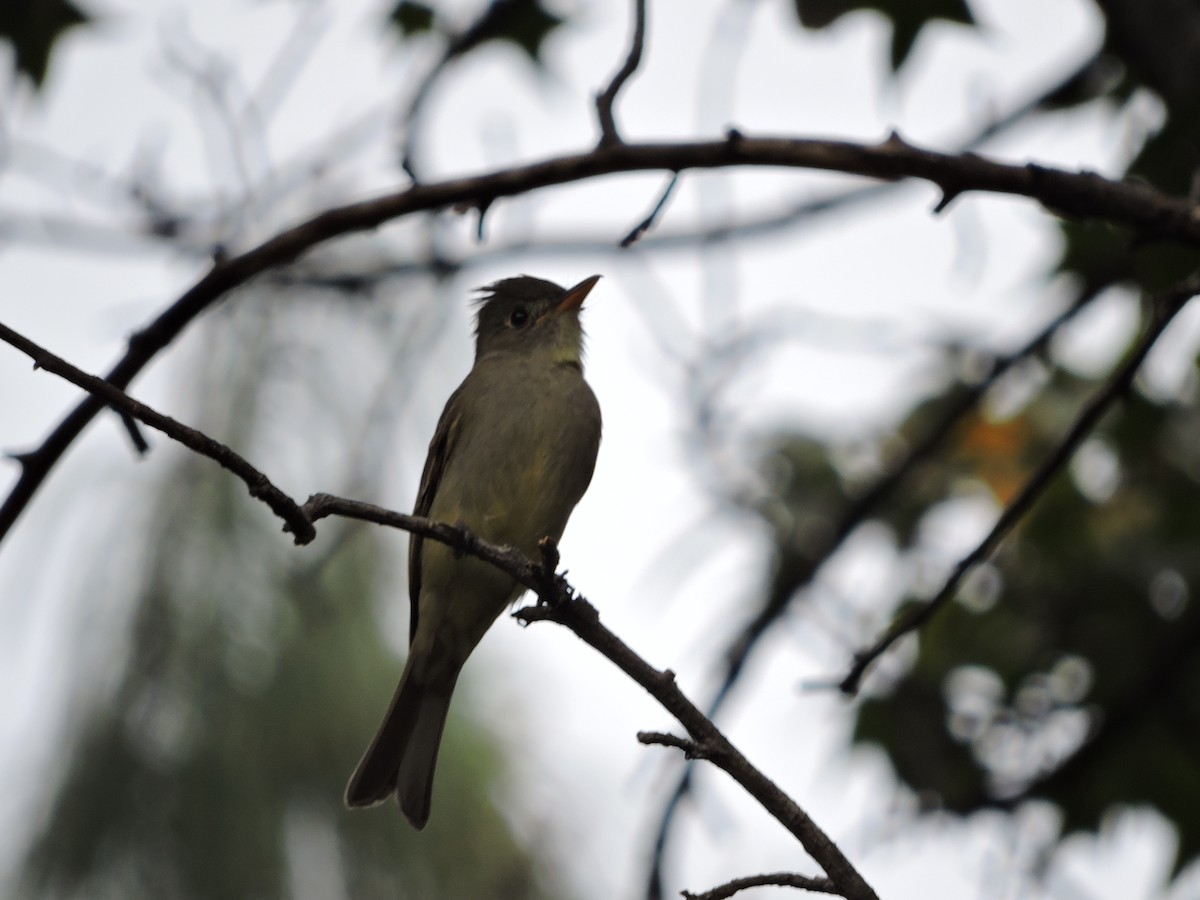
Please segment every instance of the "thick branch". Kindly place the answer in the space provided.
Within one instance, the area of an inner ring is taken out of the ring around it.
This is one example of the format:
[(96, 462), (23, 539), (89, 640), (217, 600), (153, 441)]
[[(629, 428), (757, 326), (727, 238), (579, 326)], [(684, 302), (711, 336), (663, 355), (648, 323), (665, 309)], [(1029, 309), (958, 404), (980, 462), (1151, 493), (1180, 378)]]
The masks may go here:
[(954, 597), (964, 577), (991, 554), (1017, 523), (1027, 514), (1049, 485), (1068, 463), (1081, 444), (1093, 431), (1101, 418), (1129, 388), (1139, 368), (1167, 326), (1190, 298), (1200, 292), (1200, 276), (1194, 276), (1155, 300), (1147, 326), (1120, 366), (1105, 385), (1098, 390), (1081, 410), (1072, 426), (1005, 509), (984, 539), (956, 565), (937, 594), (927, 602), (913, 607), (893, 622), (873, 644), (855, 654), (854, 663), (838, 687), (847, 694), (855, 694), (868, 667), (900, 638), (918, 629)]
[(44, 369), (87, 391), (96, 402), (111, 406), (125, 414), (165, 434), (196, 452), (215, 461), (245, 482), (252, 497), (261, 500), (286, 523), (297, 544), (306, 544), (316, 536), (310, 520), (296, 503), (235, 451), (202, 433), (135, 400), (108, 382), (80, 370), (4, 325), (0, 322), (0, 338), (33, 359), (37, 367)]
[[(1146, 185), (1110, 181), (1090, 173), (1073, 173), (1031, 165), (1000, 164), (973, 154), (951, 155), (914, 148), (896, 137), (877, 145), (780, 138), (753, 138), (733, 133), (728, 140), (672, 144), (614, 144), (588, 153), (566, 156), (477, 176), (415, 186), (392, 195), (330, 209), (244, 253), (217, 261), (207, 274), (156, 319), (131, 338), (127, 352), (104, 379), (123, 391), (137, 374), (197, 316), (227, 292), (271, 268), (290, 263), (307, 250), (334, 237), (378, 227), (386, 222), (416, 212), (466, 205), (485, 207), (496, 199), (559, 184), (621, 172), (745, 166), (777, 166), (839, 171), (887, 180), (916, 177), (936, 184), (947, 197), (970, 190), (1029, 196), (1063, 215), (1102, 219), (1129, 226), (1148, 238), (1169, 238), (1200, 247), (1200, 216), (1189, 201), (1161, 193)], [(0, 510), (1, 541), (48, 474), (74, 440), (105, 404), (91, 395), (78, 405), (35, 451), (23, 455), (22, 474)]]

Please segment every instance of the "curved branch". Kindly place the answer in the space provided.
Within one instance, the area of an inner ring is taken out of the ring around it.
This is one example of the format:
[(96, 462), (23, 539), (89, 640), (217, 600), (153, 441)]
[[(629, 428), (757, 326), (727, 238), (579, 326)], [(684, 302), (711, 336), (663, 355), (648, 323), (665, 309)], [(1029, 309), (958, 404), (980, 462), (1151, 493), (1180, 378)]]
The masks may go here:
[(782, 872), (737, 878), (702, 893), (681, 892), (685, 900), (725, 900), (744, 890), (762, 886), (774, 886), (791, 887), (818, 893), (835, 893), (836, 891), (830, 879), (807, 876), (794, 873)]
[[(485, 207), (497, 199), (556, 185), (622, 172), (753, 166), (774, 166), (837, 171), (886, 180), (917, 178), (936, 184), (946, 198), (975, 190), (1026, 196), (1061, 215), (1107, 220), (1134, 228), (1144, 238), (1172, 239), (1200, 247), (1200, 218), (1193, 203), (1140, 184), (1110, 181), (1092, 173), (1074, 173), (1032, 165), (1008, 165), (973, 154), (952, 155), (919, 149), (894, 136), (877, 145), (787, 138), (752, 138), (734, 132), (723, 141), (652, 144), (618, 144), (476, 176), (414, 186), (394, 194), (327, 210), (242, 254), (217, 260), (208, 273), (164, 312), (130, 339), (127, 352), (104, 379), (123, 391), (152, 358), (178, 336), (189, 323), (224, 294), (269, 269), (289, 263), (309, 249), (332, 238), (370, 229), (414, 212), (466, 206)], [(21, 455), (21, 475), (0, 510), (1, 542), (58, 460), (105, 404), (91, 395), (68, 414), (37, 450)]]
[(605, 90), (596, 96), (595, 102), (601, 131), (600, 147), (621, 143), (612, 108), (618, 93), (640, 65), (644, 44), (646, 21), (646, 0), (634, 0), (634, 29), (629, 51), (626, 59)]

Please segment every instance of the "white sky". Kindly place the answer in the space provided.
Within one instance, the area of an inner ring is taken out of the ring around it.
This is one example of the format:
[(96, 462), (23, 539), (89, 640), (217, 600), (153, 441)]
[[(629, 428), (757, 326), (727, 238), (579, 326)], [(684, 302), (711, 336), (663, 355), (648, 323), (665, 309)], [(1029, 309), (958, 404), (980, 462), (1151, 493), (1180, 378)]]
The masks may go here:
[[(588, 303), (589, 377), (605, 410), (605, 437), (595, 481), (568, 528), (563, 554), (573, 582), (599, 606), (608, 625), (656, 665), (675, 669), (685, 690), (701, 701), (720, 640), (711, 636), (746, 614), (765, 547), (746, 522), (713, 515), (687, 460), (679, 398), (681, 374), (664, 359), (646, 321), (682, 322), (675, 341), (685, 353), (740, 322), (773, 322), (786, 305), (800, 334), (734, 386), (748, 431), (782, 421), (850, 441), (894, 421), (931, 376), (919, 342), (951, 334), (988, 335), (999, 347), (1013, 344), (1063, 296), (1039, 278), (1058, 247), (1051, 220), (1026, 201), (968, 197), (934, 218), (932, 189), (915, 184), (868, 211), (835, 215), (811, 230), (753, 242), (734, 253), (650, 255), (634, 251), (617, 261), (530, 257), (520, 268), (567, 284), (598, 270), (607, 276)], [(715, 137), (730, 123), (748, 132), (877, 140), (894, 127), (914, 142), (944, 147), (1076, 65), (1098, 45), (1101, 22), (1086, 0), (985, 0), (973, 3), (981, 32), (938, 24), (923, 36), (898, 86), (885, 78), (887, 27), (873, 14), (853, 14), (822, 35), (800, 33), (788, 3), (652, 2), (646, 60), (617, 104), (618, 122), (628, 140)], [(587, 897), (631, 897), (640, 890), (668, 752), (636, 745), (636, 730), (671, 727), (665, 713), (570, 635), (547, 626), (524, 631), (501, 621), (471, 665), (493, 669), (482, 697), (501, 730), (518, 721), (556, 723), (523, 743), (525, 777), (504, 790), (528, 796), (521, 827), (582, 857), (573, 871)], [(1014, 845), (985, 817), (963, 827), (910, 827), (890, 805), (892, 779), (879, 752), (845, 753), (848, 718), (838, 698), (793, 690), (802, 680), (835, 675), (845, 657), (798, 618), (766, 641), (722, 723), (735, 741), (837, 839), (882, 897), (1008, 898), (1024, 885), (1014, 874), (1038, 848), (1028, 837)], [(161, 183), (196, 196), (237, 189), (236, 166), (200, 135), (192, 90), (164, 61), (162, 47), (189, 28), (198, 43), (229, 60), (244, 83), (257, 84), (304, 3), (108, 0), (89, 4), (108, 24), (69, 35), (57, 55), (44, 96), (18, 98), (8, 111), (14, 138), (120, 173), (152, 148), (162, 147)], [(55, 662), (70, 609), (81, 601), (69, 562), (97, 544), (78, 498), (122, 497), (155, 456), (135, 467), (118, 428), (102, 419), (71, 453), (0, 553), (0, 838), (19, 829), (53, 725), (43, 707), (67, 690)], [(490, 49), (451, 72), (432, 99), (421, 156), (428, 178), (464, 174), (587, 147), (597, 135), (590, 98), (624, 58), (630, 2), (578, 4), (579, 22), (552, 40), (543, 82), (508, 50)], [(17, 242), (0, 252), (0, 320), (91, 372), (108, 368), (128, 335), (197, 278), (196, 265), (159, 251), (87, 253)], [(323, 146), (327, 135), (369, 113), (382, 138), (396, 92), (424, 63), (378, 35), (385, 3), (309, 3), (319, 38), (313, 56), (243, 164), (252, 177)], [(673, 846), (676, 886), (698, 891), (736, 875), (785, 869), (814, 872), (792, 841), (720, 776), (704, 777), (699, 814), (684, 815)], [(1099, 839), (1074, 839), (1051, 866), (1053, 897), (1151, 897), (1166, 873), (1171, 834), (1153, 814), (1118, 817)], [(499, 203), (488, 221), (488, 236), (596, 232), (620, 238), (653, 204), (664, 178), (650, 174), (542, 193), (529, 203)], [(1110, 171), (1127, 155), (1129, 126), (1091, 108), (1022, 127), (988, 149), (1006, 159)], [(757, 173), (686, 174), (660, 225), (681, 227), (848, 184), (834, 175)], [(77, 392), (0, 346), (0, 449), (30, 447), (77, 398)], [(864, 534), (822, 587), (853, 595), (887, 595), (888, 549)], [(16, 176), (0, 179), (0, 210), (43, 209), (99, 218), (104, 209)], [(397, 187), (386, 140), (330, 177), (363, 197)], [(445, 365), (426, 388), (444, 398), (470, 362), (466, 302), (444, 328)], [(1112, 346), (1126, 308), (1116, 297), (1075, 333), (1081, 366)], [(421, 438), (405, 451), (390, 506), (408, 507), (439, 401), (413, 412)], [(134, 387), (134, 395), (172, 412), (172, 364), (161, 359)], [(291, 208), (266, 212), (254, 240), (314, 210)], [(474, 269), (466, 289), (513, 271)], [(1027, 834), (1046, 830), (1047, 816), (1034, 810)], [(885, 351), (855, 349), (865, 333)], [(323, 485), (284, 485), (300, 496)], [(0, 840), (0, 866), (16, 844)], [(1195, 335), (1194, 315), (1176, 331)]]

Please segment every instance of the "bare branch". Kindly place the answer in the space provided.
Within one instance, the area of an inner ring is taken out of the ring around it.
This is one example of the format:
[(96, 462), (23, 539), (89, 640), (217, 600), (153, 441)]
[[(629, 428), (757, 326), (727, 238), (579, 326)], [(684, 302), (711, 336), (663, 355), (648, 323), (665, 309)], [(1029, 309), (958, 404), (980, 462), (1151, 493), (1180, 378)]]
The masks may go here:
[(710, 757), (710, 751), (705, 747), (691, 740), (673, 734), (662, 732), (642, 731), (637, 733), (637, 740), (644, 745), (657, 745), (671, 747), (682, 750), (686, 759), (706, 759)]
[(725, 900), (746, 889), (763, 886), (792, 887), (813, 892), (832, 894), (838, 891), (828, 878), (811, 877), (793, 873), (772, 873), (738, 878), (699, 894), (683, 890), (682, 895), (686, 900)]
[[(169, 208), (165, 200), (154, 196), (143, 182), (127, 184), (82, 159), (65, 159), (50, 146), (32, 146), (15, 138), (9, 141), (31, 176), (45, 178), (49, 173), (81, 180), (99, 195), (134, 199), (149, 222), (141, 235), (130, 235), (62, 217), (31, 217), (12, 210), (0, 212), (5, 238), (19, 232), (24, 240), (49, 240), (57, 246), (66, 241), (82, 244), (90, 250), (127, 251), (142, 237), (166, 239), (190, 256), (212, 257), (211, 240), (182, 240), (181, 214)], [(820, 215), (867, 205), (898, 185), (889, 183), (852, 188), (816, 197), (801, 196), (779, 211), (737, 222), (723, 222), (698, 228), (660, 231), (642, 246), (647, 250), (693, 250), (696, 244), (750, 239), (786, 228), (818, 224)], [(548, 237), (508, 242), (454, 262), (438, 257), (391, 264), (366, 277), (359, 273), (302, 279), (298, 281), (339, 290), (349, 281), (353, 290), (362, 283), (414, 270), (441, 272), (483, 263), (518, 252), (602, 254), (615, 251), (609, 237), (580, 235), (573, 237)], [(960, 153), (975, 150), (1050, 105), (1063, 93), (1076, 91), (1081, 81), (1104, 85), (1113, 61), (1101, 51), (1084, 61), (1055, 84), (988, 121), (968, 136), (935, 142)], [(347, 156), (361, 140), (361, 135), (387, 114), (373, 108), (328, 140), (329, 157)], [(278, 196), (284, 184), (294, 183), (298, 172), (309, 173), (318, 160), (304, 156), (273, 176), (257, 193)], [(261, 97), (266, 88), (260, 87), (252, 104), (270, 107), (280, 89), (272, 88), (268, 100)]]
[(297, 544), (309, 543), (316, 535), (310, 520), (296, 503), (279, 489), (263, 474), (233, 450), (202, 433), (156, 411), (132, 398), (108, 382), (80, 370), (4, 325), (0, 322), (0, 338), (33, 359), (37, 367), (44, 369), (87, 391), (98, 403), (111, 406), (127, 416), (158, 430), (198, 453), (213, 460), (245, 482), (252, 497), (261, 500), (286, 523)]
[(876, 898), (876, 894), (835, 844), (791, 798), (746, 759), (709, 718), (685, 696), (676, 684), (673, 673), (656, 669), (633, 651), (602, 624), (594, 607), (581, 598), (561, 595), (545, 605), (520, 609), (513, 615), (524, 622), (550, 620), (566, 627), (612, 662), (641, 686), (683, 725), (696, 745), (705, 748), (705, 753), (712, 763), (727, 773), (794, 836), (828, 875), (837, 892), (848, 898)]
[(615, 121), (612, 108), (617, 95), (627, 81), (634, 73), (640, 64), (644, 43), (646, 19), (646, 0), (634, 0), (634, 29), (628, 54), (622, 66), (614, 76), (606, 89), (596, 97), (596, 107), (601, 131), (600, 148), (622, 143)]
[[(756, 768), (678, 688), (673, 672), (656, 670), (603, 625), (595, 608), (577, 594), (564, 578), (531, 561), (514, 548), (496, 546), (482, 540), (465, 529), (326, 494), (316, 494), (303, 505), (304, 514), (313, 522), (330, 515), (341, 515), (408, 531), (444, 543), (459, 551), (491, 563), (537, 594), (541, 605), (519, 609), (512, 615), (521, 622), (552, 621), (568, 628), (638, 683), (685, 727), (696, 746), (705, 748), (705, 755), (726, 772), (794, 835), (806, 850), (827, 873), (839, 893), (852, 900), (876, 899), (876, 894), (842, 853), (796, 802)], [(542, 558), (548, 562), (557, 562), (557, 550), (552, 540), (541, 541)], [(667, 735), (662, 740), (680, 746), (683, 740)]]
[(671, 178), (656, 204), (649, 214), (618, 243), (621, 248), (627, 248), (641, 238), (652, 226), (664, 208), (679, 179), (679, 173), (675, 172)]
[(1096, 392), (1081, 410), (1072, 426), (1005, 509), (984, 539), (956, 565), (936, 595), (925, 603), (912, 607), (889, 626), (872, 645), (856, 653), (851, 668), (838, 686), (844, 693), (855, 694), (868, 667), (903, 636), (918, 629), (954, 597), (963, 579), (974, 567), (987, 558), (1021, 518), (1027, 514), (1048, 486), (1067, 464), (1080, 445), (1092, 432), (1100, 419), (1129, 388), (1140, 366), (1167, 326), (1188, 301), (1200, 291), (1200, 276), (1195, 275), (1154, 299), (1150, 319), (1141, 336), (1108, 382)]
[(625, 671), (674, 714), (694, 738), (690, 741), (667, 734), (643, 733), (638, 737), (646, 743), (664, 743), (710, 759), (727, 772), (798, 838), (807, 851), (824, 867), (845, 897), (866, 900), (877, 896), (838, 849), (797, 804), (753, 766), (677, 688), (672, 671), (657, 671), (600, 624), (598, 613), (555, 571), (559, 558), (556, 544), (548, 538), (541, 542), (542, 565), (535, 564), (514, 548), (496, 546), (480, 539), (466, 529), (326, 494), (312, 495), (301, 509), (236, 452), (207, 436), (136, 401), (111, 384), (78, 369), (0, 323), (0, 338), (32, 358), (36, 365), (88, 391), (94, 398), (152, 427), (225, 467), (248, 484), (251, 495), (261, 500), (289, 524), (297, 543), (309, 543), (316, 535), (314, 522), (334, 514), (398, 528), (438, 541), (496, 566), (536, 593), (544, 605), (519, 610), (514, 615), (525, 623), (545, 619), (563, 624)]
[(119, 412), (120, 420), (135, 450), (139, 456), (143, 456), (150, 450), (150, 446), (145, 437), (139, 428), (135, 419), (126, 412)]
[[(123, 391), (147, 363), (181, 333), (189, 323), (225, 293), (273, 267), (287, 264), (319, 243), (347, 234), (372, 229), (401, 216), (463, 204), (483, 206), (497, 199), (551, 186), (619, 172), (753, 166), (781, 166), (846, 172), (886, 180), (917, 178), (933, 182), (945, 192), (984, 191), (1027, 196), (1062, 215), (1101, 219), (1130, 226), (1144, 238), (1172, 239), (1200, 247), (1200, 219), (1193, 204), (1140, 183), (1113, 182), (1092, 173), (1073, 173), (1032, 165), (1006, 165), (973, 154), (949, 155), (915, 148), (896, 137), (877, 145), (781, 138), (752, 138), (739, 134), (727, 140), (671, 144), (616, 144), (587, 153), (554, 158), (483, 175), (415, 186), (394, 194), (328, 210), (241, 254), (219, 259), (195, 285), (129, 341), (129, 349), (104, 379)], [(67, 416), (38, 449), (28, 454), (20, 476), (0, 510), (0, 541), (4, 537), (58, 460), (105, 404), (90, 395)]]

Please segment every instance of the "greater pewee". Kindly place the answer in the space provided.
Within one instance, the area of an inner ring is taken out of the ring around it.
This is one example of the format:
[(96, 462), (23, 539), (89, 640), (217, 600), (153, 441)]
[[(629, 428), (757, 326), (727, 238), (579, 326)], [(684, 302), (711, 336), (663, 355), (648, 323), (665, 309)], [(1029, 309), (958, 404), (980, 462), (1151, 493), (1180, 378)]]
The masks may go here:
[[(487, 542), (514, 547), (533, 558), (543, 537), (560, 538), (570, 514), (590, 483), (600, 441), (601, 417), (598, 402), (583, 377), (580, 307), (601, 276), (591, 276), (570, 289), (524, 275), (490, 285), (477, 315), (475, 360), (470, 372), (448, 401), (430, 444), (414, 514), (465, 527)], [(404, 671), (385, 718), (347, 786), (344, 802), (351, 807), (376, 805), (395, 793), (402, 811), (416, 828), (423, 828), (428, 819), (436, 759), (452, 693), (463, 664), (497, 616), (526, 589), (502, 571), (476, 558), (458, 556), (447, 546), (412, 535), (409, 548), (410, 644)]]

